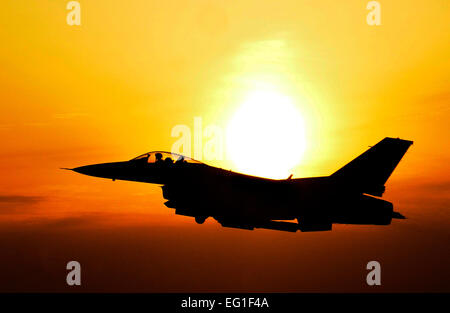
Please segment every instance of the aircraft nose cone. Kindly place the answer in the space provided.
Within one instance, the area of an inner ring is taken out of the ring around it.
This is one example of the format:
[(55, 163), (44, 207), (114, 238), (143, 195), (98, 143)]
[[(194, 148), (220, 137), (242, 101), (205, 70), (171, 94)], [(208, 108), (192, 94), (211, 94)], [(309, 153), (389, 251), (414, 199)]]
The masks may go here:
[(71, 169), (74, 171), (81, 174), (93, 176), (96, 176), (97, 173), (98, 175), (99, 169), (97, 165), (86, 165), (88, 166), (83, 166)]
[[(105, 163), (89, 165), (78, 167), (71, 169), (74, 171), (82, 174), (96, 177), (116, 179), (120, 176), (123, 176), (124, 166), (125, 162), (114, 162), (112, 163)], [(126, 171), (126, 166), (125, 169)]]

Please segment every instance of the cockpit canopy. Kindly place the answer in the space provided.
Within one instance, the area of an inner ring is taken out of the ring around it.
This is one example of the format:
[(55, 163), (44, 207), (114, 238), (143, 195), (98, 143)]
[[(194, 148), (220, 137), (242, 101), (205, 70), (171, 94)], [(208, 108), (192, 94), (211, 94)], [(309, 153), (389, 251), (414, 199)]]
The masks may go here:
[(131, 161), (138, 160), (142, 160), (146, 159), (148, 164), (149, 163), (154, 163), (163, 161), (169, 163), (193, 163), (202, 164), (202, 162), (200, 162), (191, 158), (178, 154), (169, 152), (161, 151), (153, 151), (141, 155), (137, 157), (132, 159)]

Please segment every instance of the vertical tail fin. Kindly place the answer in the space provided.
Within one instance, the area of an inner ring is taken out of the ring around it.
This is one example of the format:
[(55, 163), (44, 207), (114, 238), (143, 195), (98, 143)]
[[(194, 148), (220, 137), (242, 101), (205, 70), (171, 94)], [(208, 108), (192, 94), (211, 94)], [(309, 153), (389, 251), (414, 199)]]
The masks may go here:
[(384, 185), (410, 146), (413, 142), (411, 141), (386, 137), (374, 146), (331, 175), (331, 177), (343, 183), (356, 187), (358, 191), (376, 196), (381, 196), (385, 189)]

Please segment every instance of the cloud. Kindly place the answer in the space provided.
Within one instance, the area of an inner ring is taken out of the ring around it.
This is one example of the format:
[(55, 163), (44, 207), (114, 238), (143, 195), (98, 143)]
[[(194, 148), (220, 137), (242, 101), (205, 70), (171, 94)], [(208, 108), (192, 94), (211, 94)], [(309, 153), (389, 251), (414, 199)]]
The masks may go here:
[(425, 184), (420, 187), (422, 187), (426, 190), (432, 192), (434, 192), (443, 193), (439, 195), (442, 196), (447, 196), (450, 191), (450, 181), (446, 181), (442, 182), (434, 182)]
[(20, 203), (24, 204), (35, 203), (41, 201), (43, 197), (31, 196), (11, 195), (0, 195), (0, 204), (7, 203)]
[(92, 226), (98, 228), (105, 224), (119, 220), (124, 217), (119, 216), (116, 214), (108, 212), (85, 212), (75, 215), (71, 215), (60, 217), (48, 218), (46, 217), (32, 218), (29, 220), (34, 225), (38, 227), (43, 227), (49, 230), (67, 230), (77, 228), (87, 227)]
[(44, 197), (39, 196), (17, 195), (0, 195), (0, 214), (8, 214), (25, 213), (29, 213), (29, 208), (39, 202), (43, 201)]

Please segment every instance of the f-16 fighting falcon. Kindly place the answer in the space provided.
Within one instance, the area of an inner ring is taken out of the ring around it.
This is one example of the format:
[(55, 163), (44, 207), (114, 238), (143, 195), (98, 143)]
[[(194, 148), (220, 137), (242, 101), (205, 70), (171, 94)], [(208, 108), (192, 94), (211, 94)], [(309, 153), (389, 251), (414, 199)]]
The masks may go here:
[(128, 161), (89, 165), (70, 169), (76, 172), (87, 175), (115, 180), (124, 180), (156, 184), (161, 185), (166, 206), (175, 209), (176, 214), (192, 217), (201, 225), (207, 218), (211, 217), (218, 221), (222, 226), (252, 230), (256, 228), (262, 228), (287, 231), (324, 231), (331, 230), (334, 223), (368, 225), (390, 225), (392, 218), (404, 219), (403, 215), (393, 211), (393, 206), (390, 202), (380, 199), (385, 191), (385, 184), (397, 165), (413, 142), (408, 140), (396, 139), (387, 137), (329, 176), (305, 178), (290, 178), (279, 180), (251, 176), (211, 166), (184, 156), (167, 152), (157, 151), (146, 153)]

